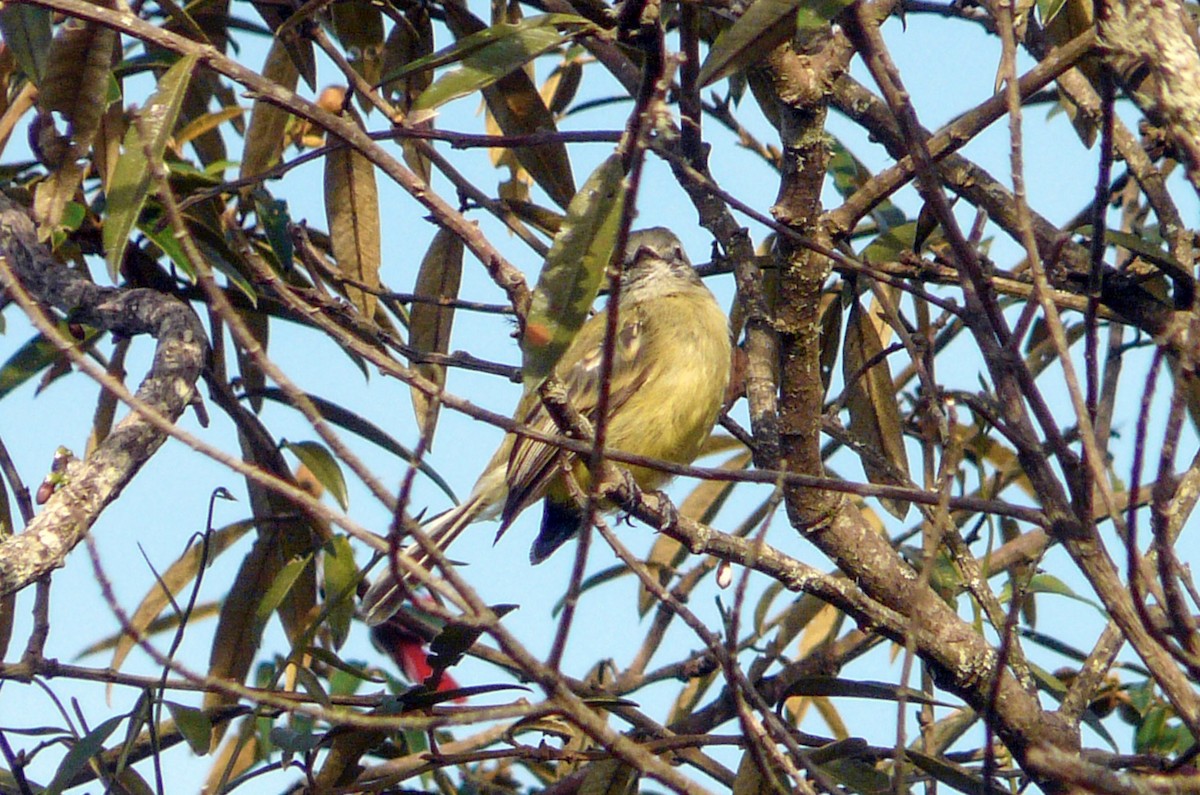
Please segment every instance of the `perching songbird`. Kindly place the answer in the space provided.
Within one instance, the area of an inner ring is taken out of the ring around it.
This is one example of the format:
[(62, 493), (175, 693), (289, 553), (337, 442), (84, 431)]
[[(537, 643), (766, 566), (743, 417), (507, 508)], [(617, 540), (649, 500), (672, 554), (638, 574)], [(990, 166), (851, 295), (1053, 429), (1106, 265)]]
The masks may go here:
[[(720, 414), (730, 376), (731, 349), (728, 322), (711, 292), (696, 275), (676, 235), (663, 227), (630, 233), (622, 275), (616, 339), (613, 353), (606, 448), (677, 463), (690, 463), (699, 453)], [(470, 522), (499, 518), (501, 535), (522, 511), (541, 499), (543, 503), (542, 526), (529, 555), (538, 564), (580, 531), (588, 518), (576, 495), (588, 493), (590, 479), (586, 464), (576, 453), (508, 433), (464, 502), (426, 523), (423, 529), (444, 551)], [(554, 369), (556, 377), (565, 384), (570, 404), (595, 425), (608, 307), (585, 323)], [(382, 623), (398, 609), (406, 589), (398, 588), (389, 565), (371, 586), (363, 600), (363, 613), (370, 624)], [(536, 391), (523, 395), (513, 419), (549, 435), (559, 431)], [(670, 477), (652, 468), (627, 465), (641, 489), (657, 489)], [(401, 552), (419, 561), (424, 557), (414, 544)], [(574, 478), (579, 487), (569, 486), (567, 478)]]

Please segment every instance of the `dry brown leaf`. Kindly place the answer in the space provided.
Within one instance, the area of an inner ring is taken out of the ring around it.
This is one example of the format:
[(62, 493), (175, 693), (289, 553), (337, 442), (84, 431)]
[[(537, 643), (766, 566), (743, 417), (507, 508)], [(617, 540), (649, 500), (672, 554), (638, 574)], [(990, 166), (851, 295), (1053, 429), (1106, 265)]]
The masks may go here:
[[(888, 466), (869, 456), (862, 456), (862, 465), (870, 483), (889, 485), (907, 485), (908, 463), (903, 434), (903, 423), (887, 359), (877, 359), (883, 348), (873, 320), (856, 301), (852, 304), (847, 324), (843, 356), (843, 370), (847, 395), (846, 405), (850, 416), (849, 430), (859, 443), (883, 456)], [(880, 502), (889, 512), (902, 520), (911, 505), (906, 501), (881, 498)], [(875, 363), (866, 368), (868, 362)]]
[[(243, 155), (239, 174), (242, 179), (264, 173), (279, 161), (285, 148), (285, 135), (290, 117), (287, 112), (275, 105), (257, 98), (252, 107), (249, 125), (246, 134)], [(284, 44), (274, 39), (263, 68), (263, 77), (289, 91), (294, 91), (298, 83), (299, 74)]]
[[(440, 228), (434, 237), (420, 267), (413, 293), (418, 298), (455, 300), (458, 296), (463, 264), (463, 243), (459, 237), (445, 228)], [(449, 348), (454, 312), (453, 306), (417, 300), (412, 306), (409, 325), (409, 343), (419, 353), (447, 354)], [(414, 410), (420, 432), (431, 443), (440, 405), (423, 392), (414, 388), (411, 393)], [(419, 363), (414, 366), (424, 377), (441, 387), (445, 385), (446, 369), (442, 364)]]
[(378, 195), (373, 163), (343, 142), (335, 141), (342, 144), (326, 155), (324, 181), (325, 207), (329, 225), (331, 247), (340, 275), (366, 286), (366, 290), (351, 284), (344, 286), (347, 297), (367, 320), (374, 318), (377, 297), (371, 290), (378, 290), (381, 259), (380, 222)]

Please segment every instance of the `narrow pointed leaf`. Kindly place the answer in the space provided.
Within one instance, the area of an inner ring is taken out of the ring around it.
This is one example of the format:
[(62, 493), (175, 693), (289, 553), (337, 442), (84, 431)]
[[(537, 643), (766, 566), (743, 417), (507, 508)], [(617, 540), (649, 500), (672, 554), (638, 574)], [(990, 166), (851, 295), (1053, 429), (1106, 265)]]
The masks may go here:
[(800, 4), (799, 0), (755, 0), (734, 24), (719, 34), (701, 68), (698, 79), (699, 87), (704, 87), (734, 72), (739, 71), (756, 62), (793, 35), (795, 30), (795, 13)]
[[(890, 466), (885, 465), (869, 455), (862, 456), (862, 464), (867, 477), (873, 484), (904, 485), (908, 469), (907, 453), (904, 444), (902, 419), (887, 360), (875, 360), (883, 349), (879, 335), (868, 313), (855, 301), (852, 305), (848, 320), (844, 347), (843, 370), (847, 393), (846, 403), (850, 416), (849, 430), (860, 443), (882, 456)], [(881, 499), (881, 504), (891, 513), (901, 519), (908, 513), (909, 503), (901, 500)]]
[(335, 649), (341, 648), (348, 636), (355, 608), (356, 586), (360, 579), (353, 552), (348, 538), (344, 536), (337, 536), (325, 544), (323, 568), (325, 585), (324, 592), (328, 604), (327, 623)]
[(298, 458), (313, 475), (335, 498), (344, 511), (348, 507), (348, 493), (344, 477), (338, 462), (324, 445), (314, 441), (285, 442), (284, 446)]
[(5, 44), (12, 52), (21, 69), (35, 86), (41, 86), (48, 67), (47, 62), (52, 39), (52, 13), (50, 9), (21, 4), (5, 3), (0, 10), (0, 34)]
[[(308, 394), (305, 396), (314, 403), (323, 418), (373, 443), (410, 464), (416, 466), (421, 473), (428, 477), (454, 502), (459, 502), (456, 494), (445, 479), (423, 459), (418, 461), (413, 451), (401, 444), (393, 437), (377, 426), (364, 419), (359, 415), (316, 395)], [(264, 398), (286, 404), (291, 405), (288, 396), (279, 389), (267, 388), (258, 393)]]
[[(498, 126), (506, 135), (517, 136), (556, 131), (555, 120), (526, 70), (517, 65), (495, 81), (482, 85), (482, 92), (489, 111)], [(576, 192), (572, 168), (565, 144), (557, 141), (539, 145), (512, 149), (515, 158), (552, 200), (565, 208)], [(476, 32), (483, 25), (478, 19), (456, 6), (447, 6), (447, 23), (459, 37)], [(533, 43), (517, 43), (516, 50), (538, 49)], [(463, 71), (476, 68), (464, 61)], [(497, 60), (505, 60), (502, 52), (494, 55)], [(426, 93), (433, 92), (437, 87), (436, 83)], [(479, 59), (484, 60), (484, 53), (480, 50)], [(483, 67), (484, 72), (496, 70)], [(509, 51), (515, 47), (510, 42)]]
[[(443, 227), (436, 234), (421, 264), (414, 289), (415, 297), (434, 300), (445, 299), (452, 300), (458, 297), (463, 265), (463, 243), (458, 236)], [(409, 325), (409, 344), (419, 353), (447, 354), (449, 347), (455, 307), (417, 300), (411, 307)], [(412, 388), (411, 395), (419, 430), (425, 438), (432, 439), (440, 404), (432, 401), (423, 391)], [(414, 366), (423, 376), (440, 387), (445, 385), (446, 371), (445, 365), (418, 363)]]
[[(370, 288), (378, 288), (381, 256), (379, 199), (373, 164), (362, 155), (346, 144), (330, 152), (326, 157), (324, 184), (325, 207), (329, 225), (331, 247), (341, 275), (361, 283)], [(377, 297), (373, 292), (348, 284), (345, 289), (348, 298), (368, 321), (373, 320)]]
[(150, 190), (150, 180), (148, 156), (156, 161), (161, 160), (182, 106), (184, 96), (198, 58), (194, 53), (182, 58), (163, 75), (154, 94), (138, 116), (139, 123), (129, 126), (123, 145), (123, 152), (116, 166), (112, 189), (107, 197), (109, 216), (103, 227), (103, 239), (110, 278), (116, 279), (130, 236)]
[(450, 101), (470, 94), (494, 83), (565, 41), (568, 37), (553, 28), (535, 27), (521, 30), (507, 36), (499, 37), (490, 44), (471, 53), (464, 59), (461, 66), (438, 79), (420, 96), (414, 106), (414, 111), (434, 109)]
[(202, 710), (168, 701), (165, 703), (178, 729), (194, 753), (198, 755), (206, 755), (210, 748), (213, 730), (212, 719)]
[[(285, 134), (290, 114), (276, 105), (257, 98), (253, 103), (250, 119), (246, 133), (239, 175), (243, 178), (259, 175), (279, 162), (285, 147)], [(284, 44), (275, 38), (268, 53), (263, 69), (263, 77), (289, 91), (294, 91), (298, 83), (299, 73)]]
[(367, 0), (343, 0), (333, 4), (330, 9), (335, 33), (347, 54), (351, 66), (371, 85), (378, 84), (381, 73), (384, 36), (383, 15), (378, 5)]
[(289, 593), (311, 562), (311, 556), (296, 558), (285, 564), (257, 605), (255, 612), (255, 623), (259, 634), (272, 613), (283, 604)]
[(542, 28), (553, 29), (560, 27), (579, 29), (591, 26), (585, 18), (571, 14), (545, 14), (534, 16), (517, 23), (502, 23), (460, 35), (454, 45), (386, 71), (382, 79), (384, 83), (400, 79), (414, 73), (465, 60), (471, 54), (528, 31)]
[(72, 745), (61, 761), (53, 779), (41, 795), (57, 795), (68, 787), (77, 773), (81, 771), (91, 758), (95, 756), (103, 750), (105, 742), (125, 719), (126, 715), (119, 715), (105, 721)]
[[(178, 596), (199, 575), (204, 549), (202, 544), (193, 544), (162, 574), (141, 601), (129, 619), (130, 628), (145, 636), (152, 635), (154, 625), (173, 598)], [(253, 522), (245, 521), (232, 524), (214, 532), (210, 535), (207, 551), (208, 564), (254, 527)], [(118, 671), (136, 643), (132, 635), (122, 632), (116, 638), (110, 668)]]
[(611, 258), (624, 203), (626, 186), (620, 157), (613, 155), (601, 164), (571, 201), (561, 231), (555, 238), (534, 291), (523, 341), (523, 375), (526, 388), (533, 388), (548, 376), (587, 318)]
[[(55, 345), (39, 333), (25, 343), (0, 366), (0, 399), (54, 363), (62, 361), (64, 357)], [(92, 329), (85, 329), (85, 338), (79, 342), (81, 347), (88, 346), (100, 333)], [(66, 325), (62, 324), (60, 331), (67, 334)]]

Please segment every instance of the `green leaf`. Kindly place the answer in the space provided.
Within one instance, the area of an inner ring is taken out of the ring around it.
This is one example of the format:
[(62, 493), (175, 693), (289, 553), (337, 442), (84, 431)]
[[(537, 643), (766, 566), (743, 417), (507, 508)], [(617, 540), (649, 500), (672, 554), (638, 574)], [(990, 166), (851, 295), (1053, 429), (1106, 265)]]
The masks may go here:
[[(1075, 600), (1094, 608), (1102, 614), (1106, 614), (1104, 609), (1099, 603), (1077, 594), (1062, 580), (1052, 575), (1041, 573), (1033, 576), (1025, 587), (1026, 593), (1044, 593), (1064, 596)], [(1001, 602), (1007, 602), (1011, 597), (1011, 584), (1006, 584), (1000, 596)]]
[(943, 758), (925, 754), (910, 748), (906, 750), (906, 755), (915, 765), (938, 781), (958, 791), (972, 795), (984, 795), (988, 793), (995, 795), (1003, 795), (1008, 791), (996, 785), (985, 786), (983, 779), (967, 767), (949, 761)]
[(756, 62), (778, 45), (790, 38), (795, 31), (794, 15), (800, 4), (799, 0), (755, 0), (734, 24), (722, 31), (714, 42), (701, 68), (698, 81), (701, 88), (717, 81)]
[(313, 475), (335, 498), (344, 511), (348, 506), (348, 494), (345, 481), (339, 464), (325, 446), (315, 441), (298, 442), (292, 443), (285, 440), (283, 446), (295, 455)]
[(361, 578), (355, 562), (353, 550), (347, 536), (335, 536), (324, 545), (324, 591), (327, 604), (328, 625), (335, 650), (340, 648), (344, 643), (348, 635), (355, 608), (356, 587)]
[[(444, 478), (423, 459), (418, 461), (414, 452), (403, 445), (379, 427), (364, 419), (359, 415), (316, 395), (306, 394), (307, 398), (313, 403), (324, 419), (371, 442), (408, 463), (417, 467), (420, 472), (430, 478), (451, 500), (457, 503), (459, 499)], [(282, 390), (275, 388), (266, 388), (256, 391), (249, 391), (242, 397), (249, 398), (260, 396), (269, 400), (291, 405), (290, 398)]]
[(609, 758), (595, 761), (585, 766), (582, 771), (583, 779), (579, 788), (579, 795), (630, 795), (637, 792), (638, 770), (616, 758)]
[(527, 389), (533, 389), (548, 376), (589, 315), (613, 252), (615, 239), (623, 209), (626, 187), (621, 159), (613, 154), (597, 168), (569, 204), (566, 218), (550, 249), (533, 294), (522, 344), (524, 382)]
[(850, 4), (851, 0), (807, 0), (799, 5), (796, 23), (796, 31), (802, 38), (806, 32), (814, 32), (828, 29), (831, 22), (836, 17)]
[[(827, 170), (832, 179), (835, 188), (843, 198), (848, 198), (872, 178), (872, 174), (860, 160), (836, 138), (827, 135), (830, 153)], [(908, 222), (905, 214), (888, 199), (884, 199), (871, 210), (870, 215), (882, 233)]]
[(111, 189), (107, 198), (109, 216), (103, 227), (103, 240), (110, 277), (115, 281), (132, 231), (150, 190), (149, 157), (156, 161), (161, 161), (179, 114), (198, 56), (194, 53), (183, 57), (163, 75), (154, 94), (139, 114), (136, 123), (130, 125), (123, 143), (123, 152), (116, 165)]
[(119, 715), (105, 721), (85, 736), (72, 744), (70, 749), (64, 756), (50, 784), (42, 791), (42, 795), (57, 795), (63, 791), (88, 762), (93, 757), (103, 750), (105, 742), (125, 719), (126, 715)]
[(339, 686), (331, 680), (331, 691), (336, 695), (349, 695), (364, 681), (379, 684), (385, 683), (388, 679), (376, 669), (371, 669), (364, 663), (352, 663), (343, 660), (330, 650), (317, 646), (311, 646), (304, 650), (306, 654), (310, 655), (317, 660), (356, 681), (353, 689)]
[[(458, 298), (461, 281), (464, 247), (461, 239), (448, 229), (439, 227), (420, 265), (413, 290), (414, 296), (431, 300), (414, 302), (409, 313), (409, 345), (420, 354), (448, 354), (455, 311), (453, 305), (440, 303)], [(428, 439), (431, 446), (441, 403), (415, 387), (411, 387), (410, 392), (418, 428), (423, 438)], [(444, 387), (446, 382), (446, 367), (440, 364), (416, 362), (413, 366), (424, 377), (439, 387)]]
[[(502, 23), (461, 38), (453, 45), (421, 58), (411, 61), (396, 69), (391, 70), (380, 79), (383, 85), (414, 73), (465, 60), (468, 56), (515, 36), (519, 37), (528, 31), (546, 28), (554, 29), (558, 27), (577, 28), (591, 27), (590, 23), (582, 17), (571, 14), (544, 14), (531, 17), (514, 24)], [(552, 30), (552, 34), (560, 40), (567, 37)]]
[(292, 239), (288, 231), (291, 221), (288, 205), (285, 200), (275, 198), (265, 191), (258, 190), (253, 193), (255, 210), (259, 220), (263, 225), (265, 236), (275, 255), (281, 269), (285, 272), (291, 270), (294, 251)]
[(255, 621), (256, 629), (253, 636), (258, 637), (270, 616), (283, 602), (311, 560), (311, 555), (305, 555), (291, 560), (282, 568), (255, 609)]
[[(0, 368), (0, 400), (19, 386), (58, 360), (62, 355), (54, 344), (39, 333), (20, 347)], [(89, 344), (101, 333), (94, 329), (84, 328), (84, 339), (79, 342), (82, 347)], [(59, 328), (62, 333), (69, 334), (66, 324), (60, 324)]]
[[(414, 112), (432, 110), (452, 100), (468, 95), (493, 84), (503, 77), (564, 42), (569, 37), (552, 28), (537, 27), (523, 30), (513, 35), (502, 37), (485, 47), (473, 52), (464, 59), (461, 67), (442, 76), (423, 92), (412, 107)], [(515, 27), (503, 23), (503, 27)]]
[(5, 3), (0, 10), (0, 36), (12, 53), (21, 69), (35, 86), (41, 86), (47, 70), (46, 60), (52, 41), (52, 13), (50, 9), (21, 4)]
[(1045, 25), (1055, 18), (1066, 4), (1066, 0), (1037, 0), (1037, 6), (1040, 19), (1042, 24)]
[(212, 722), (207, 714), (202, 710), (168, 701), (165, 703), (178, 729), (194, 753), (201, 756), (207, 755), (211, 747), (212, 733)]
[[(1191, 279), (1189, 270), (1168, 252), (1163, 250), (1154, 242), (1142, 236), (1116, 230), (1106, 229), (1104, 235), (1106, 244), (1123, 247), (1139, 255), (1162, 270), (1174, 279)], [(1093, 225), (1085, 224), (1073, 230), (1081, 235), (1091, 238), (1094, 233)]]

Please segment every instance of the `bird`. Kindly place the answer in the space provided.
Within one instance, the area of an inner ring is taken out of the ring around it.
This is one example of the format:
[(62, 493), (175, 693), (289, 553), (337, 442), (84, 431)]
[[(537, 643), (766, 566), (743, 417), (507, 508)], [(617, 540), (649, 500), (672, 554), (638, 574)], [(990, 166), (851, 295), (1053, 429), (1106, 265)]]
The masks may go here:
[[(668, 228), (653, 227), (628, 234), (617, 306), (618, 327), (613, 346), (606, 430), (606, 449), (682, 464), (690, 463), (699, 454), (722, 410), (732, 367), (729, 322), (713, 295), (694, 270), (679, 239)], [(541, 499), (544, 508), (540, 530), (530, 550), (530, 563), (539, 564), (575, 535), (589, 519), (577, 496), (588, 492), (591, 477), (581, 455), (529, 437), (507, 434), (471, 491), (459, 505), (425, 522), (423, 532), (443, 551), (470, 523), (499, 518), (498, 540), (520, 513)], [(586, 321), (553, 370), (564, 386), (571, 406), (592, 423), (596, 423), (609, 306)], [(366, 591), (360, 608), (368, 624), (378, 625), (397, 611), (409, 589), (396, 582), (393, 566), (387, 566)], [(513, 420), (546, 435), (560, 430), (535, 389), (524, 394), (513, 415)], [(653, 467), (617, 464), (628, 470), (642, 489), (660, 488), (671, 476)], [(426, 557), (415, 543), (399, 552), (421, 562)]]

